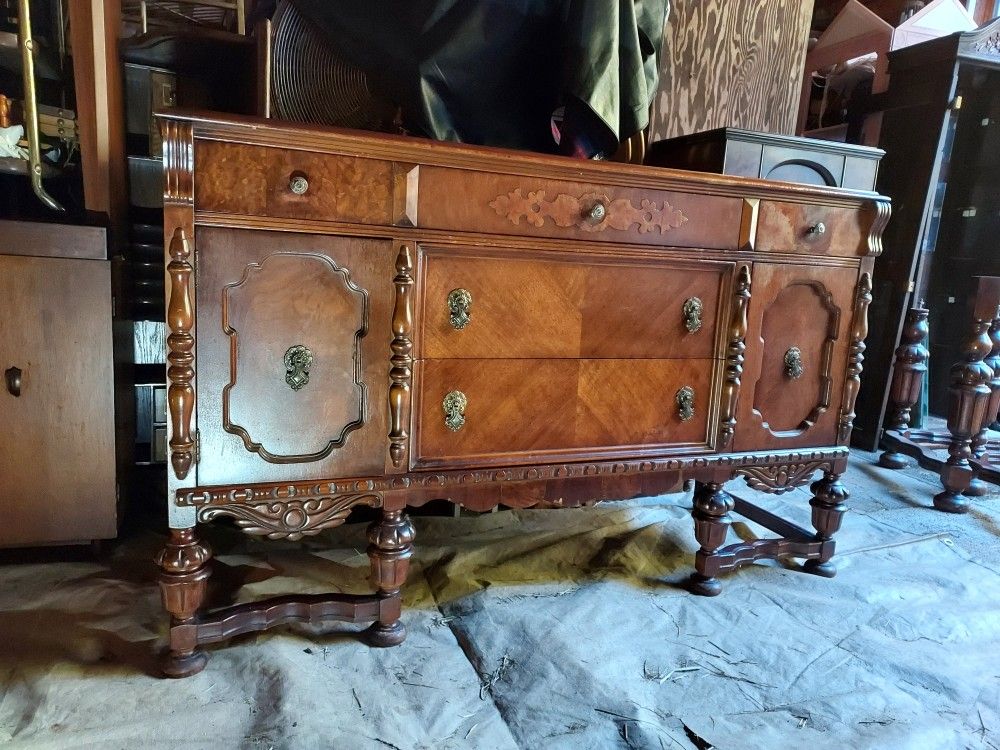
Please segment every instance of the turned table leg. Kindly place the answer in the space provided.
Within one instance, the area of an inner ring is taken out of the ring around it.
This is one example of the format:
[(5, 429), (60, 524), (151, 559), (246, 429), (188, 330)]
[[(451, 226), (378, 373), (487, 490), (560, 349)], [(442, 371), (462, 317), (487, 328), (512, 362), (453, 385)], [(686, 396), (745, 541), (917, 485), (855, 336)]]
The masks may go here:
[(207, 654), (198, 647), (193, 625), (197, 624), (197, 617), (205, 596), (210, 571), (211, 550), (197, 539), (194, 527), (170, 530), (170, 537), (162, 551), (157, 555), (156, 562), (160, 569), (159, 583), (163, 605), (170, 615), (170, 632), (168, 649), (164, 656), (162, 667), (165, 674), (170, 677), (186, 677), (200, 672), (207, 663)]
[[(810, 504), (812, 509), (811, 522), (816, 531), (816, 539), (820, 541), (831, 541), (835, 533), (839, 531), (843, 516), (847, 509), (846, 502), (850, 494), (840, 480), (841, 474), (827, 471), (822, 478), (812, 483), (810, 489), (813, 494)], [(807, 572), (829, 578), (836, 576), (836, 567), (831, 561), (833, 546), (828, 544), (828, 551), (824, 552), (820, 558), (807, 560), (802, 568)]]
[[(912, 308), (908, 310), (900, 344), (895, 351), (895, 359), (890, 394), (891, 411), (886, 421), (885, 431), (903, 432), (909, 428), (912, 409), (920, 397), (929, 354), (923, 343), (928, 333), (928, 310), (923, 308)], [(908, 465), (907, 457), (895, 451), (887, 450), (878, 458), (878, 464), (883, 467), (893, 469), (902, 469)]]
[(951, 441), (948, 448), (949, 456), (940, 473), (944, 490), (934, 497), (934, 507), (945, 512), (960, 513), (968, 512), (968, 503), (961, 495), (969, 486), (973, 477), (973, 470), (969, 460), (972, 455), (972, 440), (982, 429), (991, 392), (988, 384), (994, 373), (983, 360), (992, 351), (992, 343), (987, 333), (992, 320), (976, 317), (973, 326), (973, 334), (963, 354), (963, 359), (951, 367), (951, 382), (949, 390), (949, 409), (947, 425), (951, 435)]
[[(382, 597), (398, 596), (407, 576), (415, 535), (415, 531), (408, 516), (401, 510), (383, 511), (382, 520), (371, 524), (368, 529), (369, 546), (367, 550), (371, 563), (372, 581)], [(402, 643), (406, 636), (405, 627), (397, 617), (391, 621), (379, 621), (373, 624), (368, 632), (368, 639), (371, 645), (379, 647), (393, 646)]]
[[(991, 343), (991, 351), (984, 361), (987, 366), (992, 370), (992, 376), (987, 383), (990, 393), (987, 403), (985, 415), (980, 430), (973, 439), (971, 446), (973, 458), (980, 459), (985, 455), (988, 441), (987, 432), (996, 421), (1000, 407), (1000, 309), (997, 316), (991, 322), (988, 334)], [(986, 484), (975, 476), (971, 479), (969, 487), (962, 493), (966, 496), (978, 497), (986, 494), (987, 490)]]
[(729, 514), (735, 506), (734, 500), (723, 488), (721, 483), (712, 482), (700, 483), (696, 484), (692, 514), (695, 526), (695, 536), (701, 547), (696, 554), (695, 564), (696, 572), (690, 577), (689, 588), (693, 593), (705, 596), (717, 596), (721, 591), (721, 584), (714, 574), (718, 571), (717, 551), (724, 545), (731, 522)]

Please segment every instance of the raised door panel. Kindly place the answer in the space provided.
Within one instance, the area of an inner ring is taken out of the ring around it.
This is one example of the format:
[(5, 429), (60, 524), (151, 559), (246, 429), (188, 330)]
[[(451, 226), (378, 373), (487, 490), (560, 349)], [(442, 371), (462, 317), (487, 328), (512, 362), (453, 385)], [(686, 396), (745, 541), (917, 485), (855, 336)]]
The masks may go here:
[(746, 355), (734, 447), (741, 451), (837, 445), (839, 413), (843, 395), (852, 320), (854, 292), (858, 279), (858, 268), (781, 265), (758, 263), (753, 266)]
[(422, 337), (418, 342), (419, 357), (427, 359), (538, 358), (712, 358), (722, 344), (716, 340), (722, 288), (728, 288), (733, 263), (667, 260), (644, 257), (604, 257), (579, 253), (423, 248)]
[[(720, 360), (680, 360), (554, 359), (550, 360), (427, 360), (417, 364), (419, 392), (415, 409), (416, 425), (414, 463), (417, 467), (474, 466), (648, 455), (708, 451), (717, 408), (713, 384), (718, 379)], [(684, 413), (676, 397), (681, 389), (690, 389), (690, 413)]]
[(115, 484), (115, 448), (110, 263), (103, 261), (0, 256), (0, 368), (5, 376), (0, 388), (0, 539), (0, 545), (25, 545), (110, 538), (117, 535), (117, 506)]
[(200, 443), (199, 484), (347, 476), (381, 472), (385, 460), (388, 430), (386, 412), (393, 268), (389, 241), (219, 229), (197, 229), (197, 421)]

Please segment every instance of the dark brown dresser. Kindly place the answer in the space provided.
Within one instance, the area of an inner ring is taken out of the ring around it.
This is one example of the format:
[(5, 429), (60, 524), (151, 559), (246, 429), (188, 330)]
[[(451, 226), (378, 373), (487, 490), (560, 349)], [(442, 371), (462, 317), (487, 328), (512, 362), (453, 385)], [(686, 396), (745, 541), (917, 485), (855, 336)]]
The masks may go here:
[[(177, 113), (163, 119), (167, 280), (170, 539), (159, 558), (164, 605), (172, 617), (165, 672), (176, 677), (196, 673), (207, 661), (202, 645), (293, 621), (345, 620), (374, 623), (367, 632), (373, 645), (395, 645), (404, 639), (399, 603), (416, 535), (405, 509), (443, 498), (470, 508), (580, 505), (601, 499), (656, 495), (694, 478), (695, 593), (719, 594), (719, 574), (764, 557), (798, 556), (810, 573), (833, 576), (834, 537), (846, 508), (845, 467), (864, 350), (873, 268), (890, 204), (874, 193), (561, 158), (255, 120)], [(198, 523), (227, 518), (249, 534), (294, 540), (341, 524), (357, 505), (378, 509), (382, 517), (369, 528), (373, 594), (284, 597), (210, 612), (204, 606), (211, 554), (195, 530)], [(799, 527), (729, 495), (723, 485), (738, 476), (760, 489), (781, 492), (812, 482), (812, 530)], [(731, 511), (774, 529), (772, 538), (726, 544)]]

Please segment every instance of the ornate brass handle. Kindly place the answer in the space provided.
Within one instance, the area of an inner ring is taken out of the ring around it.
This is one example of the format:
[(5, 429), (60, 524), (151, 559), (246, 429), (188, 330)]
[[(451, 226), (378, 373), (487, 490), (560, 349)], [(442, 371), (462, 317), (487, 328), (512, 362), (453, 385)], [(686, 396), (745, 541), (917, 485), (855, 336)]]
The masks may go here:
[(586, 218), (595, 223), (599, 223), (604, 220), (607, 214), (607, 207), (602, 203), (597, 201), (586, 214)]
[(695, 390), (690, 386), (684, 386), (676, 392), (675, 399), (678, 409), (678, 415), (681, 421), (687, 421), (693, 418), (695, 411), (694, 406)]
[(451, 325), (457, 330), (463, 329), (471, 322), (471, 312), (472, 296), (470, 292), (463, 288), (458, 288), (451, 291), (447, 298), (447, 305), (449, 309), (450, 319)]
[(682, 310), (684, 323), (686, 330), (690, 333), (697, 332), (702, 326), (702, 320), (703, 304), (700, 298), (693, 297), (688, 299), (684, 302)]
[(791, 347), (786, 352), (784, 356), (784, 371), (786, 376), (792, 379), (796, 379), (802, 376), (804, 370), (804, 366), (802, 360), (802, 353), (798, 347)]
[(17, 397), (21, 396), (22, 374), (22, 370), (17, 367), (9, 367), (5, 372), (5, 381), (7, 390), (12, 396)]
[(448, 393), (443, 399), (442, 406), (445, 417), (444, 421), (447, 428), (455, 433), (465, 425), (465, 412), (467, 405), (467, 398), (465, 394), (456, 390)]
[(309, 183), (307, 178), (303, 173), (295, 172), (290, 176), (289, 183), (289, 189), (296, 195), (303, 195), (309, 190)]
[(825, 234), (826, 230), (826, 225), (822, 222), (817, 222), (817, 223), (809, 227), (806, 232), (807, 236), (812, 237), (816, 237)]
[(283, 361), (286, 369), (285, 382), (296, 392), (309, 383), (309, 372), (313, 359), (313, 354), (308, 348), (302, 345), (296, 345), (289, 348), (284, 355)]

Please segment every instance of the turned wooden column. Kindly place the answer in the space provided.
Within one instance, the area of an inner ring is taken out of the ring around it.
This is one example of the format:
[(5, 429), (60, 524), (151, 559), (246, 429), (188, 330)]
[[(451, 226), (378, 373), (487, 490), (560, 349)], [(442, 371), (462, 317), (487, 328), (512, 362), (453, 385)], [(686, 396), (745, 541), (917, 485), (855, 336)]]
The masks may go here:
[[(382, 519), (371, 524), (368, 529), (369, 545), (367, 549), (371, 564), (372, 582), (382, 597), (399, 596), (406, 579), (412, 554), (415, 531), (408, 516), (401, 509), (384, 511)], [(371, 645), (381, 647), (393, 646), (402, 643), (406, 636), (405, 627), (397, 617), (391, 621), (379, 621), (373, 624), (368, 632), (368, 639)]]
[(701, 547), (696, 554), (695, 564), (696, 572), (691, 575), (689, 587), (693, 593), (705, 596), (717, 596), (721, 591), (721, 582), (714, 576), (718, 569), (717, 552), (724, 544), (732, 521), (729, 514), (735, 507), (734, 499), (723, 489), (722, 483), (712, 482), (702, 483), (698, 482), (694, 493), (692, 514), (695, 526), (695, 536)]
[[(896, 350), (890, 393), (891, 412), (886, 421), (885, 431), (903, 432), (909, 428), (912, 409), (919, 399), (926, 371), (929, 354), (924, 342), (928, 334), (928, 309), (917, 307), (908, 310), (899, 346)], [(905, 456), (895, 451), (887, 450), (879, 457), (878, 464), (886, 468), (899, 469), (906, 467), (908, 462)]]
[[(827, 471), (822, 478), (812, 483), (810, 489), (813, 495), (809, 503), (812, 509), (811, 522), (816, 531), (816, 539), (820, 541), (831, 541), (835, 533), (839, 531), (843, 516), (847, 509), (846, 502), (849, 497), (849, 492), (841, 482), (839, 473)], [(836, 576), (836, 567), (830, 560), (834, 551), (833, 544), (825, 546), (820, 558), (807, 560), (802, 568), (807, 572), (829, 578)]]
[(982, 318), (976, 317), (973, 324), (973, 334), (963, 353), (963, 358), (951, 368), (951, 381), (949, 391), (949, 409), (947, 425), (951, 435), (951, 441), (948, 448), (949, 456), (940, 473), (944, 490), (934, 497), (934, 506), (939, 510), (955, 513), (967, 513), (968, 503), (961, 495), (969, 486), (973, 477), (973, 470), (969, 460), (972, 456), (972, 440), (982, 429), (991, 392), (988, 385), (994, 373), (984, 360), (992, 351), (992, 343), (987, 333), (992, 321), (991, 316)]
[[(971, 446), (973, 457), (978, 459), (984, 456), (988, 440), (987, 432), (996, 421), (1000, 410), (1000, 310), (998, 310), (990, 325), (988, 336), (991, 342), (991, 351), (983, 362), (992, 370), (992, 375), (987, 384), (990, 392), (982, 425), (979, 431), (973, 439)], [(987, 486), (983, 481), (974, 476), (963, 495), (977, 497), (987, 494)]]
[(197, 623), (198, 613), (204, 600), (210, 573), (211, 549), (196, 538), (195, 528), (170, 529), (170, 537), (164, 548), (156, 557), (156, 562), (160, 569), (159, 583), (163, 605), (171, 617), (171, 623), (168, 649), (164, 656), (162, 665), (164, 673), (171, 677), (186, 677), (200, 672), (207, 664), (207, 655), (198, 646), (193, 626)]

